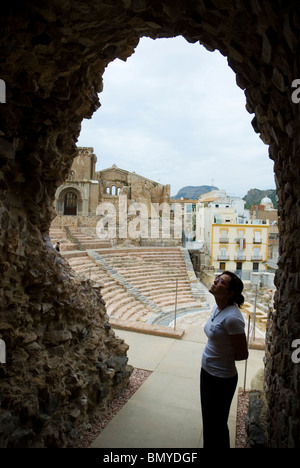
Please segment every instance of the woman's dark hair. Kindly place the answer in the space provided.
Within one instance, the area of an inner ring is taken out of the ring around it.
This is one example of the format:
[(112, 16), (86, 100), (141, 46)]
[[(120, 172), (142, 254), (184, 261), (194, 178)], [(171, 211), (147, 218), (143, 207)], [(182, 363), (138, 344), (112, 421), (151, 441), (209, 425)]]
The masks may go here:
[(229, 271), (224, 271), (223, 270), (222, 275), (226, 274), (226, 275), (230, 276), (231, 280), (229, 284), (229, 289), (234, 292), (234, 294), (232, 298), (233, 303), (237, 304), (238, 307), (241, 307), (244, 302), (244, 297), (242, 293), (244, 286), (242, 280), (235, 274)]

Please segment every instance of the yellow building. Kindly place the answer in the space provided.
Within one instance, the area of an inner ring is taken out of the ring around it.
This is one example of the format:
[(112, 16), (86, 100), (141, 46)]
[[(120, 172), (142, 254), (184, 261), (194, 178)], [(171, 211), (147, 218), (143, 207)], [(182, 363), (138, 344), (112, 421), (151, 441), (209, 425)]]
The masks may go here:
[(216, 271), (221, 271), (228, 270), (238, 272), (245, 279), (250, 279), (251, 272), (259, 272), (266, 271), (267, 267), (268, 253), (269, 224), (243, 224), (223, 223), (219, 224), (213, 223), (211, 229), (211, 239), (210, 254), (211, 260), (210, 264), (214, 267)]

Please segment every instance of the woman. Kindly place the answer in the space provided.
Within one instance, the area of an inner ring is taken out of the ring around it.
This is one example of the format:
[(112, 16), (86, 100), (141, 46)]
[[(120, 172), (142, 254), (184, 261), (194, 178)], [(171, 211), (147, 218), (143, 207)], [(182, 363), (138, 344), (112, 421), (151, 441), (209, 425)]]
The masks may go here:
[(230, 448), (229, 432), (227, 423), (232, 400), (237, 384), (238, 376), (235, 361), (248, 359), (248, 352), (244, 320), (239, 308), (244, 303), (243, 290), (243, 283), (237, 275), (225, 270), (221, 275), (217, 276), (209, 291), (215, 298), (216, 304), (209, 319), (204, 328), (208, 341), (203, 353), (200, 382), (204, 448)]

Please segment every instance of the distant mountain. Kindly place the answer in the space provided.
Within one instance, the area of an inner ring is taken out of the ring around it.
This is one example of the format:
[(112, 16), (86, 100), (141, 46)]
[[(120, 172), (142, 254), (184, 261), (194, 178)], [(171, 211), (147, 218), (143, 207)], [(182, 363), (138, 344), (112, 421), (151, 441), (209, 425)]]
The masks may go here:
[(213, 186), (201, 185), (203, 186), (187, 186), (182, 188), (178, 191), (177, 195), (170, 197), (173, 199), (186, 198), (196, 200), (199, 196), (209, 192), (213, 190), (218, 190), (218, 188)]
[(268, 190), (250, 189), (247, 193), (243, 198), (243, 200), (247, 202), (246, 203), (245, 208), (246, 208), (250, 209), (252, 205), (259, 205), (264, 197), (269, 197), (272, 201), (275, 209), (277, 209), (277, 207), (276, 190), (270, 189)]
[[(265, 190), (255, 189), (250, 189), (247, 193), (243, 198), (246, 203), (245, 208), (250, 209), (252, 205), (259, 205), (264, 197), (269, 197), (272, 201), (275, 209), (277, 209), (277, 205), (276, 190), (272, 189)], [(177, 194), (171, 197), (173, 199), (187, 198), (188, 199), (197, 200), (199, 196), (209, 192), (213, 190), (220, 190), (214, 186), (203, 185), (201, 186), (186, 186), (180, 189)]]

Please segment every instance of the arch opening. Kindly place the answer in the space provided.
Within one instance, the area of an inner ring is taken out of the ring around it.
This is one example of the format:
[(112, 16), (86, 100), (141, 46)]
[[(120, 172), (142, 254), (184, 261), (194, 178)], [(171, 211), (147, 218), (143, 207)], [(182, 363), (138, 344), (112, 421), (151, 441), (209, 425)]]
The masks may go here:
[(64, 199), (64, 215), (69, 215), (76, 216), (77, 214), (77, 208), (78, 198), (75, 192), (69, 191), (65, 194)]
[[(142, 38), (133, 55), (127, 62), (115, 61), (109, 64), (104, 74), (104, 91), (99, 95), (102, 104), (91, 120), (85, 121), (79, 139), (80, 145), (92, 145), (96, 152), (103, 155), (98, 162), (101, 169), (111, 165), (112, 161), (117, 161), (119, 167), (132, 170), (152, 179), (163, 178), (165, 184), (170, 184), (173, 197), (183, 186), (203, 186), (211, 183), (211, 190), (215, 184), (230, 197), (237, 198), (245, 197), (251, 189), (256, 188), (258, 194), (256, 202), (248, 202), (247, 216), (241, 211), (237, 217), (239, 223), (249, 223), (251, 205), (259, 205), (264, 195), (263, 189), (270, 188), (275, 196), (273, 162), (268, 156), (268, 148), (255, 133), (251, 124), (252, 117), (245, 108), (246, 99), (242, 90), (236, 84), (235, 75), (222, 55), (217, 52), (208, 52), (200, 43), (190, 44), (180, 35), (175, 38), (159, 39)], [(268, 254), (260, 251), (260, 263), (254, 262), (249, 251), (247, 263), (238, 262), (236, 253), (232, 252), (230, 267), (249, 282), (253, 271), (275, 271), (276, 257), (267, 270)], [(217, 263), (218, 254), (214, 254), (214, 268), (225, 268), (224, 264)], [(195, 230), (194, 240), (203, 241), (202, 236)], [(272, 246), (275, 258), (279, 250)], [(112, 185), (111, 194), (116, 196), (119, 189), (115, 192)], [(266, 223), (265, 216), (258, 223)], [(241, 252), (241, 258), (245, 259), (245, 252)], [(257, 218), (260, 212), (251, 216)]]
[(79, 141), (81, 145), (93, 144), (94, 150), (102, 156), (98, 161), (98, 169), (109, 168), (116, 159), (119, 167), (142, 174), (153, 180), (159, 179), (165, 184), (170, 184), (174, 196), (183, 186), (215, 185), (233, 195), (244, 197), (250, 188), (274, 189), (273, 162), (268, 156), (268, 147), (253, 130), (251, 123), (253, 117), (246, 109), (246, 98), (243, 92), (236, 84), (236, 76), (224, 57), (217, 51), (209, 52), (199, 43), (189, 44), (183, 36), (172, 38), (160, 38), (155, 40), (143, 37), (132, 56), (125, 62), (116, 59), (108, 65), (103, 76), (104, 90), (100, 95), (101, 107), (91, 119), (83, 121)]
[[(292, 100), (291, 83), (300, 77), (300, 66), (297, 56), (299, 45), (299, 14), (297, 5), (292, 2), (257, 2), (207, 1), (115, 2), (75, 2), (46, 2), (44, 10), (29, 4), (4, 6), (0, 20), (2, 36), (1, 80), (5, 82), (5, 103), (0, 103), (1, 131), (1, 155), (0, 201), (1, 217), (0, 256), (4, 261), (0, 287), (4, 294), (0, 312), (1, 338), (7, 345), (7, 364), (1, 384), (5, 394), (10, 395), (1, 407), (7, 422), (7, 433), (0, 443), (5, 446), (63, 446), (70, 435), (70, 413), (77, 416), (76, 427), (86, 423), (88, 415), (96, 411), (97, 402), (104, 402), (107, 394), (119, 390), (105, 381), (99, 391), (100, 368), (93, 364), (114, 354), (115, 359), (126, 354), (126, 346), (118, 341), (113, 334), (107, 339), (102, 321), (93, 322), (88, 314), (94, 312), (104, 323), (107, 319), (100, 296), (89, 286), (76, 283), (67, 266), (55, 261), (52, 250), (45, 240), (54, 215), (52, 205), (57, 187), (65, 178), (70, 168), (82, 119), (90, 117), (99, 106), (98, 92), (102, 85), (101, 77), (108, 63), (119, 57), (125, 60), (132, 54), (142, 36), (154, 38), (182, 35), (191, 43), (199, 41), (210, 50), (218, 49), (235, 72), (238, 86), (245, 90), (248, 111), (255, 114), (253, 127), (269, 147), (270, 157), (274, 161), (279, 202), (280, 256), (276, 279), (278, 291), (275, 301), (275, 312), (269, 319), (265, 386), (267, 390), (269, 447), (299, 447), (299, 392), (300, 370), (291, 357), (291, 345), (300, 336), (299, 301), (299, 282), (300, 260), (298, 253), (300, 198), (299, 154), (300, 144), (299, 136), (300, 118), (298, 103)], [(75, 367), (73, 358), (74, 346), (81, 351), (86, 329), (89, 334), (89, 352), (87, 357), (80, 352), (82, 379), (88, 386), (76, 385), (77, 379), (64, 379)], [(72, 412), (83, 398), (83, 386), (88, 393), (89, 411)], [(24, 398), (15, 398), (9, 388), (18, 380), (23, 382), (22, 390)], [(78, 289), (77, 302), (70, 304), (69, 275), (71, 284)], [(59, 368), (49, 365), (63, 351), (64, 359)], [(54, 392), (57, 412), (51, 412), (49, 397)], [(123, 383), (128, 377), (125, 359), (121, 366)], [(41, 427), (40, 415), (50, 414), (46, 426)], [(65, 401), (68, 394), (78, 395), (78, 401)], [(12, 356), (11, 349), (19, 348), (21, 342), (22, 352)], [(99, 335), (104, 343), (99, 361)], [(97, 346), (91, 337), (98, 332)], [(38, 382), (46, 382), (46, 389), (38, 386)], [(29, 393), (32, 399), (29, 405), (26, 397)], [(59, 283), (61, 289), (52, 289)]]

